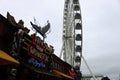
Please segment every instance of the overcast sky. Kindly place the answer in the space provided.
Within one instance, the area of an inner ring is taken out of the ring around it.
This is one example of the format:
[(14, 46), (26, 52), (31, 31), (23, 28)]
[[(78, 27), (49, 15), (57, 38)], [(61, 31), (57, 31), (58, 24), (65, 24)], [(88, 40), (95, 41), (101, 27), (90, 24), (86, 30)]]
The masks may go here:
[[(83, 26), (83, 55), (85, 58), (93, 73), (95, 74), (112, 75), (112, 76), (115, 75), (118, 77), (120, 73), (120, 27), (120, 0), (79, 0), (81, 5), (82, 16)], [(53, 45), (55, 49), (55, 54), (59, 56), (62, 44), (62, 38), (63, 18), (63, 14), (64, 4), (64, 0), (0, 0), (0, 14), (6, 16), (7, 11), (11, 13), (10, 14), (14, 16), (17, 22), (21, 19), (24, 21), (26, 28), (27, 26), (30, 30), (31, 28), (30, 21), (33, 21), (33, 17), (35, 17), (39, 23), (40, 26), (44, 26), (45, 25), (47, 20), (49, 20), (51, 24), (51, 32), (48, 36), (46, 40), (46, 41), (49, 44)], [(83, 62), (82, 65), (81, 70), (83, 74), (89, 74), (89, 72)], [(31, 33), (33, 32), (32, 30)]]

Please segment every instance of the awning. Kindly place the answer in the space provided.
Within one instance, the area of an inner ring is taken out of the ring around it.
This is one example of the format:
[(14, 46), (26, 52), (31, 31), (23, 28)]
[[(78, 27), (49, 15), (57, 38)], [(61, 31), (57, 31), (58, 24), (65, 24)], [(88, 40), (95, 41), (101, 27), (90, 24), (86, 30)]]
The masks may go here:
[(61, 76), (68, 78), (72, 80), (74, 80), (72, 77), (66, 74), (56, 70), (53, 70), (54, 73)]
[(6, 53), (4, 51), (0, 50), (0, 65), (6, 65), (10, 64), (15, 65), (19, 65), (19, 62), (10, 56)]

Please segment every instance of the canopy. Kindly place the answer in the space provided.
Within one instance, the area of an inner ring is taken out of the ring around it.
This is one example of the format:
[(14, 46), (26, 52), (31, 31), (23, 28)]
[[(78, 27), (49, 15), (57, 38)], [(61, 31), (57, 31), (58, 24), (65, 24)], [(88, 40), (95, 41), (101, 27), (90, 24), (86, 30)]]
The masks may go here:
[(54, 73), (58, 75), (62, 76), (66, 78), (68, 78), (72, 80), (75, 80), (70, 76), (57, 70), (53, 70)]
[(19, 65), (19, 62), (6, 53), (4, 51), (0, 50), (0, 65), (10, 65), (8, 64), (15, 65)]

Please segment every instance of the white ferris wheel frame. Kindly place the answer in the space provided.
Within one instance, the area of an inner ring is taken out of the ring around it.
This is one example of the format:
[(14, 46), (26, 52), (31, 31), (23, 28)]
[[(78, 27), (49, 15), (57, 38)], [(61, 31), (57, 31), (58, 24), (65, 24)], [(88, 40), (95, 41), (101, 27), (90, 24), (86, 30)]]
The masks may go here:
[[(80, 7), (79, 0), (70, 0), (65, 0), (64, 9), (63, 24), (63, 38), (62, 36), (63, 43), (60, 55), (61, 58), (63, 54), (63, 57), (64, 61), (65, 61), (74, 67), (77, 66), (79, 67), (79, 71), (80, 69), (82, 54), (82, 39), (83, 41), (82, 37), (83, 39), (82, 24), (81, 10)], [(76, 30), (76, 25), (78, 22), (81, 26), (81, 28), (77, 29)], [(76, 5), (78, 8), (76, 8), (78, 10), (75, 10), (75, 9)], [(79, 14), (77, 18), (76, 15), (76, 14)], [(79, 40), (76, 40), (77, 37)], [(75, 3), (74, 1), (75, 1), (77, 2)], [(78, 51), (77, 49), (78, 46)]]

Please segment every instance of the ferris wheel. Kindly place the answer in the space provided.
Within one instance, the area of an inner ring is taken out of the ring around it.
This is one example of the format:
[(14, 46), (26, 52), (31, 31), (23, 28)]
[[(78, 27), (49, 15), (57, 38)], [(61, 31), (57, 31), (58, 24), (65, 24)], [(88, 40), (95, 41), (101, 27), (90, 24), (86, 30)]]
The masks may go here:
[(82, 24), (81, 11), (80, 7), (79, 0), (65, 0), (64, 6), (64, 10), (63, 23), (63, 35), (62, 37), (63, 43), (60, 55), (61, 58), (63, 56), (64, 61), (68, 63), (74, 67), (76, 68), (76, 70), (80, 71), (81, 60), (82, 54), (82, 39), (83, 41), (82, 37), (83, 39), (82, 34)]

